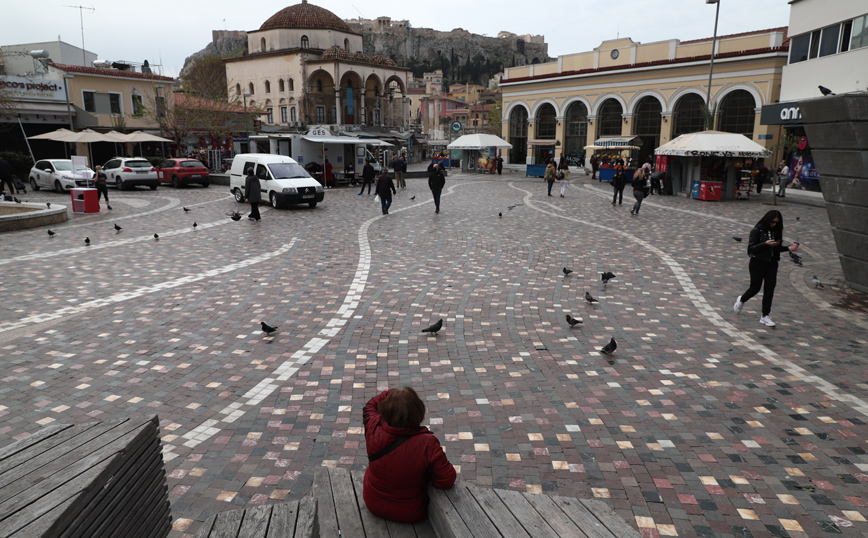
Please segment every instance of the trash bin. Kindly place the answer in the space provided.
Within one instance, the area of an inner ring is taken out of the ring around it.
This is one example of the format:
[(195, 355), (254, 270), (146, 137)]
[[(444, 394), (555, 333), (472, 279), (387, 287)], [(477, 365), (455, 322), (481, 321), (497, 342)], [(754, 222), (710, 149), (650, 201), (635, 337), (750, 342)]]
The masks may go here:
[(694, 199), (699, 199), (699, 193), (700, 183), (702, 183), (698, 180), (694, 180), (691, 187), (691, 192), (690, 197)]
[(698, 199), (703, 200), (714, 200), (719, 201), (721, 198), (723, 183), (715, 181), (700, 181), (699, 188)]
[(98, 191), (94, 188), (74, 188), (70, 190), (73, 213), (99, 213)]

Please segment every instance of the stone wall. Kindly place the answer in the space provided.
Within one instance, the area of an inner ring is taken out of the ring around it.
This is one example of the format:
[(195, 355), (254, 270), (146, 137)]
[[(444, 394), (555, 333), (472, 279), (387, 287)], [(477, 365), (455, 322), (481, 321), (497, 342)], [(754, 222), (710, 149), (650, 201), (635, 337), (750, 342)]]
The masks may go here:
[(820, 182), (845, 279), (849, 287), (868, 293), (868, 93), (861, 92), (836, 96), (830, 96), (802, 101), (799, 104), (806, 132), (818, 170), (822, 171)]

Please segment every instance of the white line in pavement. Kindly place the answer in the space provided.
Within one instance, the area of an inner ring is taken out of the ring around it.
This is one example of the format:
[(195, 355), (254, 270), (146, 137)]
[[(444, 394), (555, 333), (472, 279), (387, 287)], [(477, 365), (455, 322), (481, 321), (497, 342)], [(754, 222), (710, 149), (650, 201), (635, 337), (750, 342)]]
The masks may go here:
[(687, 273), (676, 260), (655, 246), (625, 231), (571, 217), (550, 212), (535, 206), (531, 199), (531, 193), (510, 183), (512, 188), (526, 193), (524, 200), (528, 206), (540, 212), (598, 228), (617, 234), (658, 255), (670, 268), (689, 298), (700, 313), (708, 319), (712, 324), (730, 337), (752, 351), (801, 380), (814, 385), (829, 397), (848, 404), (856, 411), (868, 417), (868, 403), (854, 395), (842, 391), (835, 385), (811, 373), (794, 362), (782, 358), (776, 353), (727, 321), (713, 308), (699, 291)]

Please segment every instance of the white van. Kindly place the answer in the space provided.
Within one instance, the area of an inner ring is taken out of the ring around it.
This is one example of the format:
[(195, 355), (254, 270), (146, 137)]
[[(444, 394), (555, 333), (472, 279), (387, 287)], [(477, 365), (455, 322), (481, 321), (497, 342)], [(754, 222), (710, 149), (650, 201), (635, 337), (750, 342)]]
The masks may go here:
[(322, 185), (308, 174), (306, 170), (290, 157), (272, 154), (237, 154), (233, 159), (230, 171), (230, 190), (238, 202), (245, 202), (244, 190), (247, 171), (251, 169), (260, 181), (263, 201), (268, 201), (273, 208), (281, 208), (289, 205), (306, 203), (312, 208), (324, 199), (324, 190)]

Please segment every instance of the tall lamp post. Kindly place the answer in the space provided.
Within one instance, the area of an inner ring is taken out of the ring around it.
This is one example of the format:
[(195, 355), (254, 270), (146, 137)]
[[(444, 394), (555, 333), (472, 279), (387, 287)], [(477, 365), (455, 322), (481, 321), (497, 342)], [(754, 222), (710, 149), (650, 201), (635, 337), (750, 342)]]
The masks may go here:
[[(71, 109), (70, 94), (68, 85), (70, 80), (74, 78), (74, 75), (68, 74), (64, 74), (63, 76), (65, 93), (66, 97), (67, 110), (69, 119), (70, 131), (74, 131), (73, 118), (71, 113)], [(68, 143), (64, 143), (65, 152), (67, 157), (69, 156), (69, 147)]]
[(252, 96), (252, 94), (245, 93), (243, 94), (244, 110), (244, 120), (245, 138), (247, 138), (246, 142), (248, 145), (248, 152), (250, 152), (249, 139), (249, 121), (247, 111), (247, 98)]
[[(163, 133), (162, 122), (164, 112), (163, 108), (161, 101), (161, 91), (165, 86), (161, 84), (155, 85), (156, 92), (156, 96), (155, 105), (159, 127), (159, 131), (161, 139), (163, 137)], [(161, 158), (166, 159), (165, 148), (162, 139), (160, 143), (161, 147)]]
[(718, 24), (720, 1), (718, 0), (706, 0), (706, 4), (716, 4), (716, 9), (714, 29), (710, 61), (709, 78), (708, 83), (706, 104), (709, 114), (712, 119), (712, 124), (710, 128), (714, 129), (713, 120), (713, 116), (711, 113), (711, 107), (710, 96), (713, 72), (713, 68), (716, 46), (716, 37)]

